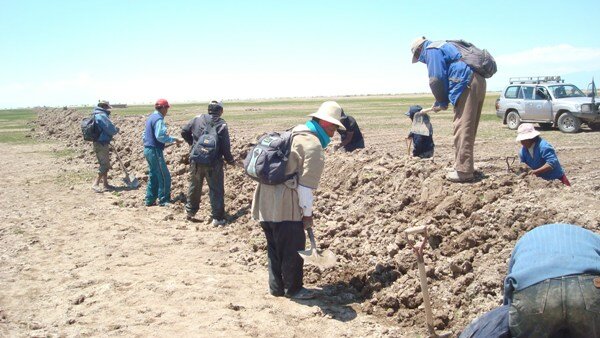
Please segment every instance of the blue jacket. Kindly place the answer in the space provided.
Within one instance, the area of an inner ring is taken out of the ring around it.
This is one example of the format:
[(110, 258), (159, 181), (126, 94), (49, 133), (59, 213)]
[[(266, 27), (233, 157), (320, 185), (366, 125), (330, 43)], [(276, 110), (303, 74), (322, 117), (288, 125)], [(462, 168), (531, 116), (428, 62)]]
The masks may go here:
[(99, 107), (94, 107), (93, 113), (97, 128), (101, 131), (100, 136), (96, 142), (98, 142), (105, 145), (110, 143), (114, 135), (116, 135), (119, 131), (109, 119), (110, 111)]
[(525, 234), (516, 244), (509, 261), (508, 274), (504, 283), (504, 304), (511, 304), (513, 291), (518, 291), (548, 279), (564, 276), (584, 274), (595, 274), (600, 275), (600, 235), (575, 225), (567, 224), (550, 224), (537, 227)]
[(526, 163), (531, 169), (537, 169), (548, 163), (553, 169), (538, 176), (546, 180), (559, 179), (565, 174), (559, 162), (554, 149), (549, 143), (540, 137), (538, 139), (534, 145), (533, 158), (530, 154), (526, 147), (522, 147), (519, 154), (521, 162)]
[(456, 47), (450, 43), (443, 41), (437, 41), (433, 42), (426, 40), (423, 45), (423, 49), (419, 57), (418, 61), (426, 64), (428, 69), (430, 87), (436, 100), (435, 106), (447, 107), (449, 103), (455, 105), (463, 91), (468, 86), (473, 74), (473, 72), (467, 64), (461, 60), (462, 56)]
[(167, 134), (167, 128), (164, 122), (164, 117), (159, 111), (155, 111), (147, 118), (145, 128), (143, 135), (143, 141), (145, 147), (152, 147), (162, 149), (164, 149), (165, 143), (170, 143), (174, 142), (174, 138)]

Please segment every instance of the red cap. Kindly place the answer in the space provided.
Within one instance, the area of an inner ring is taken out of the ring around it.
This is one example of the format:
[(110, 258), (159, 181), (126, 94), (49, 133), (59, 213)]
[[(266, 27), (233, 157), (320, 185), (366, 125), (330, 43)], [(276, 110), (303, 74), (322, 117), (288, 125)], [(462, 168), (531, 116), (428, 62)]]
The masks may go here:
[(170, 108), (170, 106), (167, 100), (165, 99), (158, 99), (155, 104), (155, 108), (164, 108), (162, 107)]

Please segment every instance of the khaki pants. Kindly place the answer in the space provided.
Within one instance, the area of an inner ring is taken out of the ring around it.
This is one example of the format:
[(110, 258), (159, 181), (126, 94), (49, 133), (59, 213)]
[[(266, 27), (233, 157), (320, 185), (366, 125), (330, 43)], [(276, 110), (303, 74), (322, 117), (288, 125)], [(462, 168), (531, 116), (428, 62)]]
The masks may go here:
[(109, 144), (102, 144), (98, 142), (93, 142), (93, 148), (97, 158), (99, 166), (98, 171), (99, 174), (104, 174), (108, 172), (111, 168), (109, 148)]
[(454, 137), (455, 157), (454, 170), (470, 174), (474, 172), (474, 143), (485, 97), (486, 91), (486, 79), (474, 72), (473, 77), (469, 86), (462, 93), (454, 109), (455, 114), (453, 123), (454, 131), (453, 133)]

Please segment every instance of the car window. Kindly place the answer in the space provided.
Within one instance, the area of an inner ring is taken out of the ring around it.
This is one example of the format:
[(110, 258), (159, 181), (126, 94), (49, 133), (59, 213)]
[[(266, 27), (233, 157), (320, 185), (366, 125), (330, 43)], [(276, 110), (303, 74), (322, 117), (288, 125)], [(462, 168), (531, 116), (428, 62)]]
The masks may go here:
[(520, 92), (519, 90), (520, 86), (511, 86), (507, 88), (505, 92), (505, 98), (508, 98), (513, 99), (518, 98)]
[(536, 87), (535, 90), (535, 99), (538, 100), (548, 100), (550, 96), (549, 96), (548, 92), (545, 87)]
[(523, 86), (522, 89), (522, 98), (526, 99), (530, 99), (529, 100), (533, 98), (533, 87), (529, 87)]
[(585, 97), (585, 95), (579, 88), (574, 85), (557, 85), (553, 86), (550, 86), (550, 90), (551, 90), (555, 98), (578, 97)]

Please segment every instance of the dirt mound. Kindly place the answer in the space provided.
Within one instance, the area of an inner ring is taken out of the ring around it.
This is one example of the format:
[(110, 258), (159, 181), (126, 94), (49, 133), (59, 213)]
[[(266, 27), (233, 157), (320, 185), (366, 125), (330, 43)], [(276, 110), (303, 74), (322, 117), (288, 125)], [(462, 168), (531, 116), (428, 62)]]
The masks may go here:
[[(338, 267), (321, 271), (308, 265), (305, 269), (305, 282), (322, 286), (325, 293), (332, 300), (342, 303), (360, 302), (363, 312), (390, 317), (403, 327), (423, 326), (424, 314), (415, 257), (403, 238), (403, 230), (414, 225), (427, 225), (431, 231), (425, 259), (437, 328), (458, 332), (477, 315), (500, 304), (507, 261), (517, 238), (534, 227), (545, 223), (562, 222), (574, 223), (596, 231), (600, 230), (600, 211), (597, 206), (600, 187), (596, 181), (566, 189), (560, 182), (547, 182), (537, 178), (506, 172), (506, 168), (491, 162), (478, 163), (483, 172), (477, 172), (477, 182), (470, 184), (452, 184), (443, 179), (449, 164), (411, 158), (382, 150), (364, 149), (351, 154), (327, 153), (326, 167), (316, 197), (315, 213), (316, 219), (315, 235), (320, 246), (334, 251), (340, 260)], [(234, 236), (239, 248), (231, 251), (231, 257), (251, 270), (266, 264), (265, 243), (260, 227), (250, 219), (249, 211), (255, 183), (243, 174), (239, 168), (226, 168), (226, 203), (230, 224), (222, 234)], [(79, 127), (83, 114), (73, 110), (43, 109), (39, 113), (37, 133), (39, 137), (57, 139), (82, 152), (71, 161), (87, 161), (92, 168), (95, 163), (90, 143), (83, 141)], [(125, 160), (125, 166), (143, 181), (147, 180), (146, 165), (142, 152), (141, 138), (145, 117), (116, 117), (112, 119), (121, 131), (115, 142)], [(187, 187), (187, 146), (166, 148), (165, 156), (173, 178), (173, 195), (184, 197)], [(241, 160), (257, 135), (234, 134), (232, 138), (232, 153)], [(120, 196), (123, 207), (139, 207), (143, 204), (144, 189), (123, 191)], [(177, 203), (172, 218), (183, 217), (183, 203)], [(208, 217), (209, 204), (204, 197), (200, 215)], [(123, 176), (114, 164), (113, 181)], [(171, 132), (180, 126), (170, 122)]]

